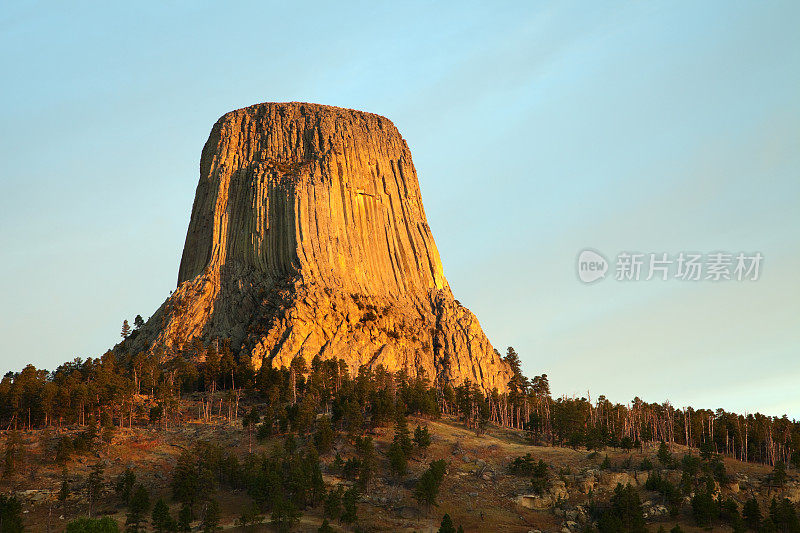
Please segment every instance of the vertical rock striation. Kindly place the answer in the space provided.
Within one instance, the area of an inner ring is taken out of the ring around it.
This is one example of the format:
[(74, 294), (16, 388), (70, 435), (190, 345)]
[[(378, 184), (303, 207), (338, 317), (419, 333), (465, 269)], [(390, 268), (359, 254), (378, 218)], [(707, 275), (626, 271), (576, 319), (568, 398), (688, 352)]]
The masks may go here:
[(491, 346), (474, 315), (455, 300), (443, 273), (442, 264), (424, 213), (417, 176), (406, 143), (390, 120), (370, 113), (305, 103), (265, 103), (227, 113), (215, 124), (202, 152), (199, 181), (178, 276), (178, 289), (152, 317), (135, 340), (144, 349), (164, 344), (179, 349), (193, 339), (230, 338), (232, 348), (250, 356), (254, 364), (286, 365), (296, 356), (345, 359), (353, 371), (363, 364), (382, 365), (390, 370), (425, 368), (427, 376), (459, 383), (467, 379), (487, 390), (505, 390), (511, 372)]

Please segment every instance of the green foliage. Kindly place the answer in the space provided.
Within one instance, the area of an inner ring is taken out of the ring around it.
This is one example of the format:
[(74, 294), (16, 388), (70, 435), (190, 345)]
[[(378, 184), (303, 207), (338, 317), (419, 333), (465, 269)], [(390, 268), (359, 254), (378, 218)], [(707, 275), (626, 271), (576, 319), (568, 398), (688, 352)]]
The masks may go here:
[(406, 417), (402, 412), (397, 415), (393, 441), (399, 444), (404, 454), (407, 456), (413, 451), (413, 442), (410, 436)]
[(755, 530), (759, 530), (761, 526), (762, 518), (760, 507), (756, 499), (753, 497), (746, 501), (743, 507), (742, 514), (744, 521), (748, 528)]
[(85, 518), (81, 518), (73, 521), (67, 524), (65, 532), (68, 533), (119, 533), (119, 528), (117, 522), (112, 518), (107, 516), (99, 519)]
[(220, 516), (220, 509), (218, 501), (212, 498), (205, 503), (202, 513), (200, 526), (204, 533), (212, 533), (223, 529), (219, 526)]
[(240, 516), (236, 521), (238, 526), (245, 527), (258, 525), (264, 523), (264, 518), (261, 513), (259, 507), (256, 503), (252, 503), (244, 508)]
[(729, 498), (719, 503), (719, 518), (725, 523), (732, 527), (735, 532), (740, 532), (745, 530), (744, 522), (739, 512), (737, 503), (734, 499)]
[(407, 471), (407, 461), (405, 452), (404, 452), (401, 444), (395, 440), (389, 447), (387, 451), (387, 455), (391, 469), (396, 475), (401, 476), (405, 475)]
[(19, 433), (15, 431), (10, 431), (6, 441), (6, 448), (4, 454), (4, 460), (3, 477), (9, 477), (14, 475), (17, 471), (18, 467), (21, 462), (24, 450)]
[(608, 456), (607, 454), (599, 466), (600, 470), (610, 470), (611, 468), (611, 463)]
[(93, 467), (88, 477), (86, 485), (87, 495), (90, 506), (90, 515), (95, 503), (102, 493), (104, 485), (104, 468), (103, 464), (98, 462)]
[(417, 425), (414, 432), (414, 436), (413, 440), (415, 445), (421, 449), (425, 449), (430, 446), (432, 440), (427, 426), (421, 427)]
[(681, 491), (666, 478), (662, 476), (661, 471), (654, 471), (649, 475), (644, 488), (660, 493), (662, 496), (665, 504), (669, 506), (670, 510), (677, 514), (682, 500)]
[(698, 490), (691, 500), (692, 514), (698, 526), (703, 527), (710, 527), (719, 514), (719, 510), (717, 506), (717, 502), (713, 499), (712, 491), (707, 488), (704, 490)]
[(541, 495), (545, 493), (549, 489), (551, 485), (549, 469), (546, 463), (540, 459), (533, 470), (531, 480), (531, 488), (534, 493)]
[(338, 519), (341, 517), (343, 510), (342, 505), (343, 493), (343, 489), (341, 485), (338, 485), (335, 489), (329, 490), (325, 499), (323, 509), (323, 516), (327, 518)]
[(794, 506), (791, 501), (785, 498), (779, 500), (773, 498), (770, 505), (769, 516), (770, 519), (778, 531), (796, 533), (800, 532), (800, 523)]
[(125, 506), (129, 505), (133, 494), (133, 490), (136, 483), (136, 475), (130, 467), (127, 467), (119, 476), (115, 485), (115, 491)]
[(638, 492), (629, 484), (625, 486), (618, 484), (611, 499), (610, 508), (602, 513), (598, 521), (598, 528), (601, 533), (646, 533), (646, 528)]
[(0, 532), (5, 533), (19, 533), (24, 531), (24, 528), (21, 515), (22, 508), (21, 504), (17, 498), (13, 496), (0, 495)]
[(444, 514), (439, 528), (437, 533), (457, 533), (456, 529), (449, 514)]
[(71, 493), (69, 482), (66, 473), (62, 477), (62, 481), (60, 489), (58, 495), (58, 499), (60, 503), (64, 506)]
[(535, 461), (529, 452), (525, 456), (517, 457), (512, 460), (508, 467), (508, 472), (511, 474), (521, 476), (528, 476), (533, 475), (536, 465)]
[(192, 509), (188, 504), (184, 504), (181, 508), (178, 515), (177, 526), (177, 530), (181, 532), (186, 532), (191, 531), (192, 515)]
[(358, 472), (358, 476), (357, 483), (360, 490), (365, 490), (373, 476), (376, 464), (375, 455), (375, 449), (373, 441), (371, 437), (360, 437), (356, 439), (356, 449), (359, 456), (360, 466)]
[(652, 461), (651, 462), (649, 458), (645, 458), (641, 461), (639, 469), (645, 471), (649, 471), (653, 469), (654, 467)]
[(150, 507), (150, 498), (147, 489), (141, 485), (137, 485), (133, 490), (129, 505), (129, 511), (126, 518), (126, 531), (134, 532), (138, 532), (142, 530), (145, 524), (145, 516)]
[(784, 486), (787, 480), (787, 476), (785, 464), (779, 460), (774, 466), (773, 470), (770, 476), (770, 479), (773, 485), (780, 487)]
[(446, 471), (447, 465), (445, 461), (440, 459), (436, 461), (431, 462), (428, 469), (423, 473), (418, 482), (414, 492), (414, 497), (420, 504), (431, 505), (436, 505), (436, 500)]
[(343, 493), (342, 500), (342, 512), (340, 519), (342, 522), (351, 524), (356, 522), (358, 518), (357, 513), (357, 503), (360, 495), (357, 487), (353, 486)]
[(327, 416), (323, 416), (316, 421), (316, 430), (314, 436), (314, 443), (317, 449), (320, 454), (325, 454), (332, 451), (336, 435), (331, 423), (331, 419)]
[(329, 523), (327, 519), (323, 519), (321, 526), (317, 529), (318, 533), (334, 533), (334, 529), (332, 527)]
[(673, 459), (668, 447), (666, 443), (662, 441), (659, 446), (657, 454), (657, 458), (664, 468), (668, 468), (672, 467), (673, 463)]
[(177, 530), (177, 522), (173, 519), (168, 506), (162, 498), (159, 498), (155, 505), (154, 505), (151, 518), (154, 531), (158, 533), (165, 533), (175, 531)]
[(74, 451), (73, 441), (67, 436), (63, 436), (58, 440), (56, 448), (55, 461), (59, 464), (64, 465), (70, 458)]

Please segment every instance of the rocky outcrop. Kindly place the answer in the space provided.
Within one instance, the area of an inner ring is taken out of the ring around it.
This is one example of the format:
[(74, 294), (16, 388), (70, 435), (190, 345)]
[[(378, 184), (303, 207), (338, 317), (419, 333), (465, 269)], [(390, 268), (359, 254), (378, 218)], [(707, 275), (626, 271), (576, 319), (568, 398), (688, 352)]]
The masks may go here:
[(424, 212), (417, 177), (407, 144), (389, 119), (364, 112), (303, 103), (264, 103), (225, 114), (214, 126), (202, 152), (199, 181), (179, 271), (177, 289), (132, 341), (142, 350), (164, 345), (179, 350), (193, 339), (229, 338), (233, 349), (252, 358), (253, 365), (287, 365), (295, 357), (342, 358), (354, 371), (361, 365), (381, 365), (390, 370), (423, 368), (428, 376), (458, 383), (468, 379), (486, 389), (505, 389), (511, 373), (484, 334), (475, 316), (453, 298)]

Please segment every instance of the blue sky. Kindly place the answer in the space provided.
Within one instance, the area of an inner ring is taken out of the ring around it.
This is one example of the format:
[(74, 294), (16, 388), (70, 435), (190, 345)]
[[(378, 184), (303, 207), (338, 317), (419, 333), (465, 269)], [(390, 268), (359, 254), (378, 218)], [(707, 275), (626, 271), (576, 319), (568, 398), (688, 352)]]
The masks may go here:
[[(528, 375), (548, 373), (555, 394), (604, 394), (614, 401), (644, 400), (800, 417), (800, 88), (800, 4), (793, 2), (724, 2), (536, 3), (323, 3), (288, 7), (284, 4), (179, 2), (111, 4), (29, 3), (5, 6), (0, 15), (0, 159), (0, 250), (0, 370), (20, 369), (27, 361), (49, 369), (70, 358), (96, 356), (117, 341), (122, 319), (151, 314), (173, 289), (197, 180), (200, 150), (215, 119), (229, 110), (264, 101), (307, 101), (368, 110), (391, 118), (411, 145), (428, 216), (455, 296), (476, 313), (495, 347), (516, 346)], [(765, 259), (758, 282), (617, 282), (610, 278), (588, 286), (576, 280), (575, 257), (588, 246), (612, 258), (619, 252), (760, 251)]]

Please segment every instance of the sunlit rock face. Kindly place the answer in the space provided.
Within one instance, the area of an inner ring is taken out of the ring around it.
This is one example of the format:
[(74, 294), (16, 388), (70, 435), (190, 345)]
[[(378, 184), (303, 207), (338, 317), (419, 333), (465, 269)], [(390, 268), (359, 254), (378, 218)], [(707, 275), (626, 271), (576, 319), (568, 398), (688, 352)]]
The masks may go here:
[(395, 370), (424, 368), (427, 377), (460, 383), (468, 379), (485, 389), (505, 390), (511, 373), (485, 336), (475, 316), (455, 300), (443, 272), (442, 264), (424, 213), (418, 180), (407, 144), (390, 120), (370, 113), (305, 103), (265, 103), (227, 113), (215, 124), (202, 151), (199, 180), (178, 276), (178, 288), (133, 340), (142, 349), (164, 345), (179, 349), (192, 339), (229, 338), (233, 349), (252, 358), (253, 365), (286, 365), (300, 354), (309, 362), (314, 356), (344, 359), (353, 371), (363, 364)]

